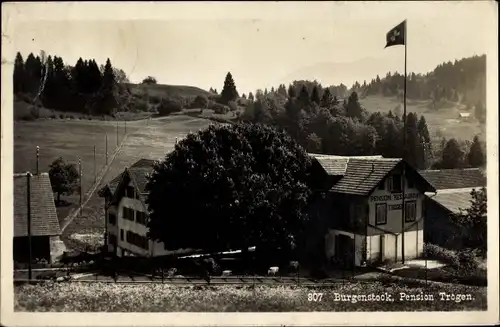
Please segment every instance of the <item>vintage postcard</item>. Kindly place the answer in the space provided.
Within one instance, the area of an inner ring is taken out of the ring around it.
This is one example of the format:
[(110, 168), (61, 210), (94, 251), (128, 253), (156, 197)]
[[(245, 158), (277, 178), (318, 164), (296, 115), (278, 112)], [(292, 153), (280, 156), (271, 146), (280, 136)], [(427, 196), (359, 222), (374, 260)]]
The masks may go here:
[(498, 3), (491, 1), (457, 2), (324, 2), (21, 2), (2, 3), (1, 206), (1, 323), (7, 326), (246, 325), (417, 325), (498, 323)]

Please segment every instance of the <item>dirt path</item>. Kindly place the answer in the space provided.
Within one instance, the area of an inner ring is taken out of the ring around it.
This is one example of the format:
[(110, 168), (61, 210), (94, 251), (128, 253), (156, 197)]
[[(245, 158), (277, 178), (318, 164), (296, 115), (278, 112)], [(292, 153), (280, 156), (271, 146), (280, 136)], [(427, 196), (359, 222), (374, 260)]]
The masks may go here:
[(65, 232), (64, 231), (84, 208), (88, 202), (92, 197), (93, 193), (96, 191), (102, 180), (109, 170), (109, 169), (113, 163), (116, 156), (118, 154), (128, 138), (128, 134), (126, 134), (122, 140), (120, 144), (115, 150), (110, 159), (107, 165), (104, 166), (96, 180), (89, 190), (85, 193), (85, 199), (82, 204), (82, 205), (72, 211), (64, 220), (61, 227), (61, 233)]

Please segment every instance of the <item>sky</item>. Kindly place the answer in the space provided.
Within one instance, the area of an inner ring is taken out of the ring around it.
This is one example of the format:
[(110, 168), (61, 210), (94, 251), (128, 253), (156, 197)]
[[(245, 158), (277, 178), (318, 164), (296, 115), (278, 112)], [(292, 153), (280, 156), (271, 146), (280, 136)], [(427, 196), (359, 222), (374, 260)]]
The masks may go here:
[(343, 83), (350, 87), (355, 80), (371, 80), (377, 74), (384, 76), (389, 71), (404, 72), (404, 46), (397, 46), (384, 49), (386, 33), (403, 20), (407, 19), (407, 72), (426, 73), (442, 62), (487, 53), (491, 49), (496, 6), (491, 2), (342, 2), (194, 3), (124, 3), (106, 4), (18, 3), (8, 7), (2, 5), (2, 33), (2, 41), (9, 44), (10, 58), (19, 50), (25, 57), (29, 52), (38, 53), (43, 49), (46, 53), (63, 57), (66, 64), (74, 65), (78, 58), (94, 58), (101, 65), (109, 57), (113, 65), (124, 70), (132, 82), (139, 82), (148, 75), (154, 76), (162, 84), (185, 85), (221, 89), (227, 71), (231, 72), (240, 93), (268, 88), (297, 79), (316, 79), (324, 85)]

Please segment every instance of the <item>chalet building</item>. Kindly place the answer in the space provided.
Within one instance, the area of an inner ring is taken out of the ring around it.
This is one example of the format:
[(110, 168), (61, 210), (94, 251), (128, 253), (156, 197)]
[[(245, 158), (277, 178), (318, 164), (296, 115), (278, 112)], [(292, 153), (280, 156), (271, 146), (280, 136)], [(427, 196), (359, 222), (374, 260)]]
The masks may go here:
[(464, 210), (470, 207), (472, 199), (471, 192), (473, 189), (478, 190), (486, 185), (487, 180), (484, 172), (477, 168), (472, 168), (468, 169), (456, 169), (426, 170), (420, 171), (421, 175), (428, 180), (431, 185), (436, 189), (436, 193), (426, 194), (424, 205), (425, 211), (426, 227), (424, 241), (445, 247), (454, 248), (460, 245), (452, 244), (453, 241), (451, 237), (456, 231), (456, 227), (453, 223), (454, 216), (460, 214), (460, 210)]
[(64, 244), (60, 239), (61, 231), (56, 210), (53, 193), (48, 173), (42, 173), (38, 175), (33, 175), (29, 177), (29, 181), (26, 173), (16, 173), (14, 176), (14, 226), (13, 249), (13, 256), (14, 262), (24, 263), (29, 262), (28, 212), (29, 209), (31, 220), (31, 247), (32, 259), (46, 259), (50, 264), (63, 254), (65, 249)]
[(147, 220), (148, 214), (147, 206), (145, 202), (147, 195), (146, 189), (147, 179), (147, 175), (153, 173), (153, 168), (154, 160), (145, 159), (141, 159), (126, 169), (119, 175), (99, 190), (99, 196), (104, 198), (105, 202), (106, 230), (105, 238), (107, 246), (109, 252), (119, 257), (128, 256), (135, 256), (152, 257), (161, 256), (176, 252), (185, 252), (188, 250), (171, 251), (167, 251), (162, 242), (152, 241), (147, 238)]
[[(424, 236), (423, 203), (426, 192), (431, 192), (435, 189), (415, 170), (400, 159), (383, 158), (382, 156), (350, 157), (311, 154), (318, 179), (324, 181), (322, 187), (326, 192), (326, 197), (322, 200), (324, 208), (323, 214), (328, 230), (325, 240), (325, 250), (328, 258), (345, 266), (372, 264), (388, 261), (398, 261), (402, 260), (403, 236), (404, 238), (404, 260), (418, 257), (423, 254)], [(402, 211), (402, 177), (402, 166), (406, 165), (405, 184), (405, 216), (403, 222)]]

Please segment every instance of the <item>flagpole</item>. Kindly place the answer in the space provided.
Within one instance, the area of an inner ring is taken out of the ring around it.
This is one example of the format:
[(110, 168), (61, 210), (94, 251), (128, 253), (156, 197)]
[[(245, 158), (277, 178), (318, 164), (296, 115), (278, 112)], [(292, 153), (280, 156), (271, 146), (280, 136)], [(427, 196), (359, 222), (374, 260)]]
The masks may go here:
[(405, 51), (404, 58), (404, 93), (403, 116), (403, 157), (402, 172), (403, 170), (402, 179), (402, 229), (401, 233), (402, 237), (402, 265), (405, 261), (405, 250), (404, 252), (405, 244), (404, 234), (405, 224), (405, 198), (406, 176), (406, 165), (405, 160), (407, 132), (406, 129), (406, 111), (407, 77), (407, 22), (405, 19), (404, 24), (404, 47)]

